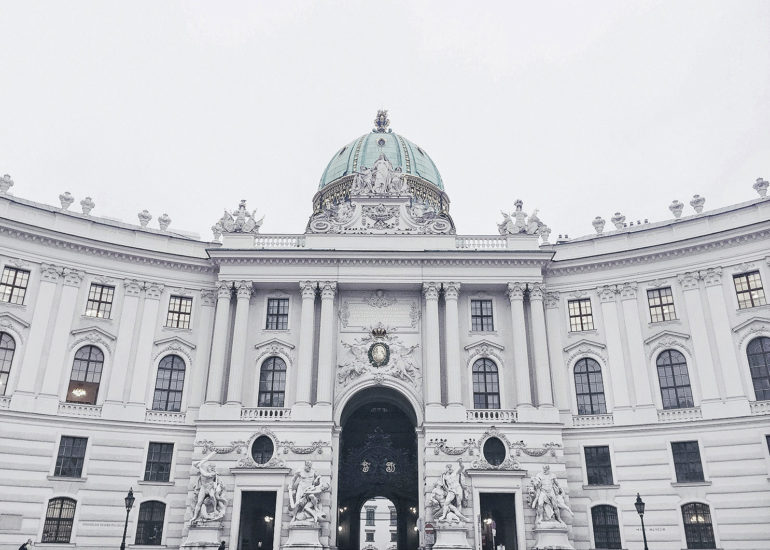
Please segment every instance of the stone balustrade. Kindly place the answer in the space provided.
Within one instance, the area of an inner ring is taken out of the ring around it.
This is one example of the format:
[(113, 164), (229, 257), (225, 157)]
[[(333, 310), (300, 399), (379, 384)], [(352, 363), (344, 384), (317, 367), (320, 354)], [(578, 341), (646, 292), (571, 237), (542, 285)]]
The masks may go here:
[(93, 405), (78, 403), (59, 402), (58, 414), (68, 416), (92, 418), (97, 418), (101, 417), (102, 411), (102, 407), (99, 405)]
[(300, 248), (305, 248), (305, 235), (283, 234), (257, 234), (255, 237), (255, 247), (265, 249), (277, 249)]
[(251, 421), (272, 420), (270, 421), (281, 420), (286, 420), (290, 419), (291, 412), (291, 408), (261, 407), (254, 408), (241, 408), (241, 420)]
[(146, 410), (145, 421), (149, 423), (174, 424), (184, 424), (186, 421), (186, 412), (174, 412), (168, 411)]
[(755, 401), (750, 403), (750, 409), (752, 414), (755, 415), (770, 414), (770, 401)]
[(691, 408), (668, 409), (658, 410), (657, 413), (659, 422), (671, 422), (690, 421), (700, 419), (702, 418), (701, 407), (693, 407)]
[(507, 249), (507, 239), (503, 236), (486, 236), (456, 236), (455, 242), (458, 249), (486, 250), (491, 249)]
[(581, 415), (573, 415), (572, 420), (573, 427), (585, 427), (606, 426), (614, 424), (614, 418), (612, 413), (607, 414)]
[(518, 417), (516, 409), (469, 409), (467, 412), (467, 420), (479, 422), (495, 422), (512, 423), (517, 422)]

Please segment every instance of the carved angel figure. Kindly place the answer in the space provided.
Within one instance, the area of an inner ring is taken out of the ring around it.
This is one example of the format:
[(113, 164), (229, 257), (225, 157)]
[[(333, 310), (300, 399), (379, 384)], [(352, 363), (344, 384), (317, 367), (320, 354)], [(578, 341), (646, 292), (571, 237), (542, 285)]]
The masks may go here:
[(372, 169), (364, 167), (359, 172), (355, 173), (351, 187), (350, 193), (364, 195), (372, 192)]
[(565, 510), (571, 514), (572, 512), (566, 502), (566, 493), (559, 483), (555, 475), (550, 472), (550, 466), (547, 464), (543, 466), (543, 471), (535, 475), (532, 480), (532, 486), (530, 490), (530, 495), (531, 501), (530, 506), (536, 510), (536, 524), (551, 521), (556, 521), (560, 523), (564, 523), (561, 517), (561, 511)]
[(322, 519), (326, 519), (326, 515), (321, 508), (320, 495), (329, 489), (329, 483), (321, 481), (320, 476), (313, 470), (311, 461), (306, 461), (303, 469), (294, 474), (289, 490), (289, 509), (292, 515), (292, 522), (307, 521), (317, 522)]
[(193, 495), (194, 506), (190, 524), (194, 525), (202, 522), (219, 520), (224, 517), (227, 504), (227, 499), (223, 496), (224, 490), (224, 484), (219, 480), (215, 465), (208, 461), (217, 453), (213, 451), (201, 460), (193, 462), (192, 466), (199, 472)]

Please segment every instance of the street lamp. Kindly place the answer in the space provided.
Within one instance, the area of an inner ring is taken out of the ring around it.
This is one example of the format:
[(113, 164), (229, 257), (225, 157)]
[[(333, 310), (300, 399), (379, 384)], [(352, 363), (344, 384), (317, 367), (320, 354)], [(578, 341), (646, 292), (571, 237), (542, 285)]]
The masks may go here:
[(643, 517), (644, 516), (645, 504), (642, 500), (638, 492), (635, 503), (636, 510), (640, 517), (643, 534), (644, 546), (644, 550), (648, 550), (645, 527)]
[(135, 501), (135, 498), (133, 494), (132, 488), (130, 488), (128, 493), (124, 500), (125, 500), (126, 513), (126, 517), (124, 526), (124, 530), (120, 550), (125, 550), (125, 545), (127, 529), (128, 520), (130, 511)]

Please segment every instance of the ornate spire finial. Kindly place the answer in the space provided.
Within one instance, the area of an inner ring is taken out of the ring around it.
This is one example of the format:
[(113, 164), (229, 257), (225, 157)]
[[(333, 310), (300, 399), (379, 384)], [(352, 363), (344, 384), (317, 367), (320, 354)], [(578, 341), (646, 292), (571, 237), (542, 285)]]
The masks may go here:
[(377, 115), (374, 121), (375, 127), (372, 131), (380, 133), (390, 132), (390, 129), (388, 127), (390, 122), (387, 116), (388, 110), (378, 110)]

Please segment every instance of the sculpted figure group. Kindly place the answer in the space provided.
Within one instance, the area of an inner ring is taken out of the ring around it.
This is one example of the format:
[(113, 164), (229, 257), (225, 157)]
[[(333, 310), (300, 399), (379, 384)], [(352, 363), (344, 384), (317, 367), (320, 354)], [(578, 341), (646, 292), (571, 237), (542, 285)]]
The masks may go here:
[(532, 480), (532, 486), (530, 489), (530, 506), (536, 510), (536, 524), (540, 524), (544, 522), (554, 521), (564, 524), (561, 514), (562, 510), (572, 513), (566, 502), (566, 493), (559, 483), (555, 475), (550, 472), (550, 465), (543, 465), (543, 471), (535, 475)]
[(461, 513), (461, 508), (467, 504), (467, 489), (465, 483), (463, 460), (459, 460), (456, 472), (451, 464), (447, 465), (445, 471), (436, 482), (429, 498), (429, 503), (434, 509), (438, 522), (457, 523), (471, 521)]
[(355, 174), (351, 188), (351, 194), (356, 195), (366, 195), (370, 194), (385, 195), (399, 195), (403, 193), (405, 187), (404, 176), (401, 167), (393, 168), (391, 163), (383, 153), (379, 157), (374, 163), (371, 168), (363, 168)]
[(224, 486), (217, 474), (215, 464), (208, 462), (217, 452), (212, 452), (201, 460), (192, 463), (193, 467), (198, 470), (198, 479), (194, 488), (193, 497), (194, 506), (190, 525), (196, 525), (208, 521), (217, 521), (224, 517), (228, 501), (224, 496)]
[(292, 522), (303, 522), (310, 521), (315, 523), (327, 517), (322, 508), (320, 497), (323, 492), (328, 491), (330, 487), (328, 482), (323, 482), (318, 474), (313, 470), (311, 461), (306, 461), (303, 469), (296, 472), (293, 477), (289, 489), (289, 507), (292, 517)]
[(520, 200), (516, 200), (514, 204), (515, 208), (514, 212), (508, 213), (501, 211), (504, 218), (502, 222), (498, 224), (498, 230), (501, 235), (526, 234), (534, 235), (541, 234), (547, 226), (539, 219), (536, 208), (528, 218), (526, 213), (522, 209), (524, 203)]

